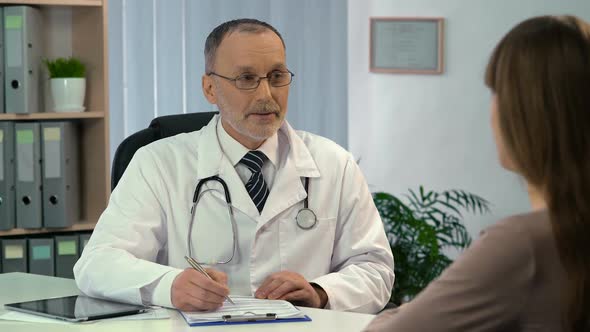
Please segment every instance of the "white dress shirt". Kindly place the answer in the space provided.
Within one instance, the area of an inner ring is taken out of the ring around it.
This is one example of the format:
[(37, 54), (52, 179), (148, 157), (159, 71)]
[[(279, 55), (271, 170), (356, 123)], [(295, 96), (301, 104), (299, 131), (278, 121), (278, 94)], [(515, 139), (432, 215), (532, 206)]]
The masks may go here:
[[(223, 151), (231, 163), (235, 168), (242, 181), (246, 184), (252, 173), (248, 167), (238, 162), (251, 150), (244, 146), (228, 134), (220, 122), (217, 127), (217, 134), (219, 138), (220, 145)], [(280, 140), (277, 132), (264, 142), (257, 150), (263, 152), (267, 157), (269, 162), (264, 162), (262, 169), (262, 175), (269, 190), (271, 191), (278, 164), (280, 165), (281, 150), (285, 151), (287, 147), (284, 145), (289, 143), (284, 137)], [(282, 150), (280, 143), (282, 143)]]

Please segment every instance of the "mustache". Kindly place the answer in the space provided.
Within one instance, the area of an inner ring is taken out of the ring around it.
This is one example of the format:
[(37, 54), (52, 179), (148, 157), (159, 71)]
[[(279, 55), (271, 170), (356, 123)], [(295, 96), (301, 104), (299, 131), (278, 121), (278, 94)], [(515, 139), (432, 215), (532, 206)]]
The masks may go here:
[(252, 107), (248, 113), (251, 114), (255, 113), (256, 114), (266, 114), (273, 113), (277, 114), (280, 112), (280, 108), (278, 104), (276, 102), (272, 101), (264, 101), (256, 103), (253, 107)]

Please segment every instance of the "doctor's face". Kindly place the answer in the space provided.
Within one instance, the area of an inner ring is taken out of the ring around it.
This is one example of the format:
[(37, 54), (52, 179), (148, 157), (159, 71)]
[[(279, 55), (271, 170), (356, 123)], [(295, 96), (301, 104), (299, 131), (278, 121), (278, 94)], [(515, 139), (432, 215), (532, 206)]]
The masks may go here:
[(289, 85), (278, 87), (270, 86), (268, 79), (262, 79), (256, 89), (244, 90), (236, 88), (236, 82), (225, 78), (235, 78), (239, 76), (252, 78), (265, 77), (272, 73), (287, 72), (285, 51), (279, 37), (270, 30), (256, 33), (248, 32), (233, 32), (226, 36), (217, 49), (213, 69), (214, 75), (203, 75), (203, 90), (208, 101), (218, 106), (221, 114), (222, 124), (229, 135), (250, 149), (256, 149), (279, 129), (283, 122), (287, 111), (287, 105), (289, 90)]

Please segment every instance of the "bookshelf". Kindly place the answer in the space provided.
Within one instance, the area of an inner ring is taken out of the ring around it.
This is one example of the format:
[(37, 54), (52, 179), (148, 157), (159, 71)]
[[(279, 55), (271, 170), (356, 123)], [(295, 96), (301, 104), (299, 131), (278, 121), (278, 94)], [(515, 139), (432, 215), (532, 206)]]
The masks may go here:
[(54, 6), (89, 6), (102, 7), (104, 2), (106, 5), (106, 0), (2, 0), (0, 3), (4, 5), (31, 5)]
[(107, 0), (0, 0), (0, 6), (13, 5), (28, 5), (35, 6), (41, 10), (43, 21), (43, 58), (50, 58), (75, 56), (87, 65), (85, 111), (78, 113), (58, 113), (50, 112), (50, 103), (45, 97), (49, 92), (49, 83), (42, 91), (41, 106), (45, 112), (21, 115), (0, 113), (0, 121), (26, 121), (65, 120), (78, 122), (80, 132), (80, 190), (81, 200), (79, 221), (69, 228), (14, 229), (0, 232), (0, 237), (23, 236), (34, 234), (48, 234), (92, 230), (107, 204), (110, 193), (109, 121), (108, 98), (108, 87)]
[(105, 118), (105, 112), (101, 111), (85, 111), (87, 112), (73, 113), (55, 113), (45, 112), (29, 114), (10, 114), (0, 113), (0, 121), (9, 120), (25, 121), (28, 120), (61, 120), (80, 119)]

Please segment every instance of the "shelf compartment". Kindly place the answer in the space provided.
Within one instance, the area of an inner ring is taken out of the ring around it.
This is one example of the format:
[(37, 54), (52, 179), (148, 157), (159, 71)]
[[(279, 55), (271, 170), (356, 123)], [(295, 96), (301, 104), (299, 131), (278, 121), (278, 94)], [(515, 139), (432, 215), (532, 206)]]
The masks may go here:
[(40, 120), (64, 120), (87, 119), (99, 119), (105, 117), (105, 113), (101, 111), (92, 111), (90, 112), (79, 112), (63, 113), (45, 112), (26, 114), (12, 114), (0, 113), (0, 120), (15, 120), (19, 121)]
[(81, 222), (76, 223), (70, 227), (62, 228), (51, 228), (29, 229), (17, 228), (5, 231), (0, 231), (0, 237), (11, 236), (16, 236), (36, 234), (49, 234), (65, 232), (90, 231), (94, 229), (96, 222), (79, 221)]
[(100, 7), (104, 4), (102, 0), (0, 0), (0, 5), (28, 5), (51, 6), (87, 6)]

